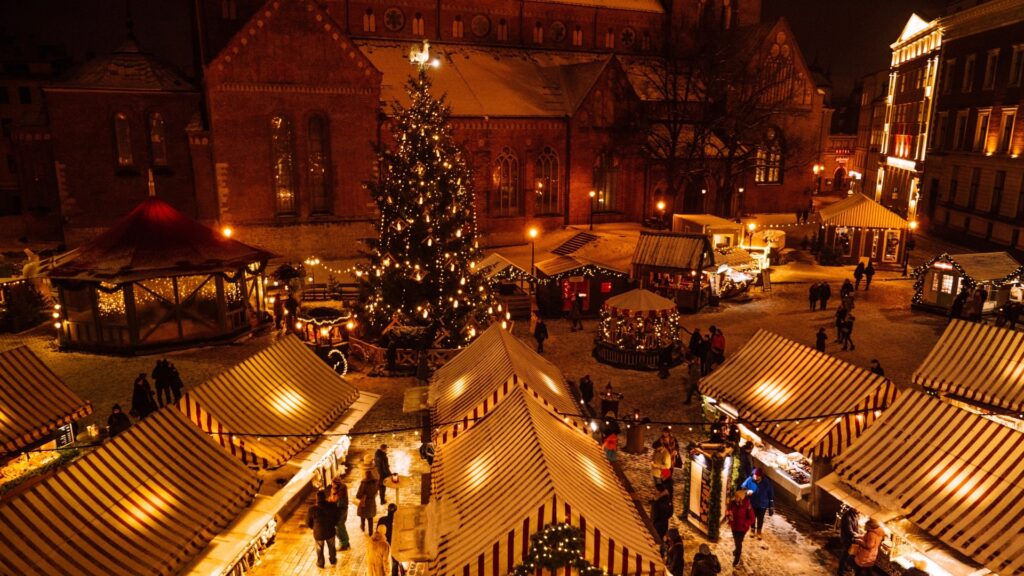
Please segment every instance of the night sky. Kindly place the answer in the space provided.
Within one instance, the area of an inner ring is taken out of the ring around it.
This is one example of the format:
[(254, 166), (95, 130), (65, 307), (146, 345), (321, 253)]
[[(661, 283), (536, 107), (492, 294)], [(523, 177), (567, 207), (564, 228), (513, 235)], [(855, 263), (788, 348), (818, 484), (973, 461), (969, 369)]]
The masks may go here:
[[(831, 71), (835, 95), (846, 95), (857, 77), (887, 67), (889, 62), (889, 44), (895, 40), (912, 12), (921, 10), (933, 15), (940, 14), (947, 0), (763, 0), (763, 18), (769, 22), (782, 15), (787, 18), (809, 63), (817, 60), (822, 67)], [(0, 2), (0, 35), (15, 45), (34, 42), (53, 44), (63, 42), (76, 59), (81, 60), (91, 53), (104, 53), (115, 49), (125, 38), (125, 0), (28, 0)], [(144, 49), (187, 72), (192, 72), (188, 0), (135, 1), (133, 5), (136, 33)]]

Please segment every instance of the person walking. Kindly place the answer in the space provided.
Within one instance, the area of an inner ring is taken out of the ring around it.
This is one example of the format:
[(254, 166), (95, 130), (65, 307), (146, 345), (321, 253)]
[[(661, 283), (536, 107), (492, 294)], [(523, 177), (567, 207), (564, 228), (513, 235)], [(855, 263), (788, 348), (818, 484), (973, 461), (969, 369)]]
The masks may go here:
[(837, 572), (837, 576), (844, 576), (848, 564), (852, 556), (850, 550), (859, 534), (859, 514), (855, 508), (847, 506), (840, 519), (840, 531), (839, 538), (841, 547)]
[(855, 345), (852, 339), (852, 334), (854, 327), (855, 317), (851, 314), (847, 314), (842, 327), (843, 351), (847, 351), (847, 345), (851, 351), (855, 350)]
[(581, 399), (585, 405), (589, 406), (593, 400), (594, 394), (594, 387), (593, 382), (589, 375), (586, 375), (581, 378), (578, 388), (580, 393)]
[(664, 539), (668, 531), (669, 521), (674, 511), (672, 497), (668, 490), (662, 488), (657, 493), (657, 498), (651, 503), (651, 521), (658, 537), (659, 542)]
[(752, 452), (754, 447), (753, 443), (749, 441), (745, 441), (740, 447), (738, 454), (738, 462), (739, 464), (737, 488), (741, 487), (742, 483), (753, 473), (753, 465)]
[(656, 440), (653, 446), (653, 450), (651, 460), (651, 474), (655, 490), (666, 489), (671, 495), (672, 489), (672, 457), (667, 447), (663, 446), (660, 440)]
[(391, 571), (391, 548), (386, 539), (386, 526), (378, 526), (375, 532), (371, 530), (372, 535), (369, 542), (366, 553), (366, 576), (389, 576)]
[[(384, 526), (386, 541), (390, 547), (392, 544), (394, 518), (398, 508), (396, 504), (392, 503), (388, 505), (386, 515), (377, 520), (377, 530)], [(401, 567), (397, 560), (392, 557), (390, 576), (399, 576)]]
[(869, 371), (880, 376), (884, 376), (884, 370), (877, 359), (872, 359), (870, 362), (870, 366)]
[(688, 349), (690, 354), (698, 358), (700, 357), (700, 351), (703, 338), (699, 328), (695, 328), (691, 334)]
[(875, 273), (875, 269), (870, 259), (864, 271), (865, 280), (866, 282), (865, 287), (865, 291), (869, 291), (872, 280)]
[(133, 389), (130, 414), (141, 420), (157, 409), (156, 403), (151, 389), (145, 373), (140, 373), (133, 384)]
[(836, 329), (836, 343), (843, 343), (843, 332), (842, 328), (849, 311), (843, 307), (836, 308), (834, 324)]
[(667, 530), (664, 540), (664, 547), (665, 551), (663, 556), (668, 572), (674, 576), (684, 576), (685, 564), (685, 558), (683, 542), (680, 532), (677, 528), (672, 528)]
[(360, 530), (366, 529), (368, 534), (372, 535), (374, 527), (373, 521), (377, 510), (376, 498), (377, 498), (379, 480), (375, 468), (371, 464), (364, 467), (364, 476), (357, 489), (356, 497), (357, 501), (357, 514), (360, 519)]
[(157, 405), (161, 407), (172, 402), (173, 396), (171, 392), (171, 377), (168, 360), (164, 359), (158, 359), (151, 373), (155, 388)]
[(727, 505), (725, 518), (728, 522), (734, 538), (734, 554), (733, 567), (741, 562), (743, 541), (747, 533), (756, 521), (754, 510), (748, 499), (746, 489), (735, 490), (734, 496)]
[(570, 305), (569, 316), (571, 323), (571, 331), (574, 332), (578, 330), (583, 330), (582, 319), (581, 321), (582, 313), (582, 304), (578, 295), (574, 295)]
[(184, 385), (179, 372), (174, 364), (167, 360), (166, 364), (170, 381), (170, 389), (173, 399), (173, 403), (177, 404), (181, 398)]
[(336, 528), (338, 520), (338, 509), (337, 505), (328, 501), (326, 492), (322, 490), (317, 492), (317, 502), (308, 510), (306, 522), (307, 526), (313, 530), (316, 554), (316, 563), (318, 568), (325, 568), (324, 547), (326, 543), (330, 564), (334, 566), (337, 562), (337, 556), (335, 544)]
[(548, 337), (548, 330), (543, 318), (538, 316), (534, 330), (533, 335), (537, 343), (537, 353), (543, 353), (544, 351), (543, 346), (544, 342)]
[(710, 348), (711, 358), (709, 361), (709, 371), (725, 362), (725, 353), (726, 343), (722, 330), (715, 327), (711, 327), (712, 335), (710, 341)]
[(604, 433), (604, 438), (602, 442), (602, 446), (607, 460), (614, 463), (617, 459), (618, 431), (617, 426), (614, 430), (609, 428)]
[(880, 546), (885, 537), (885, 533), (880, 524), (873, 518), (869, 518), (865, 526), (865, 533), (854, 540), (856, 548), (853, 554), (854, 566), (856, 576), (870, 576), (874, 573), (873, 567), (877, 558), (877, 554)]
[(763, 471), (759, 468), (754, 468), (750, 477), (742, 484), (741, 488), (747, 491), (749, 500), (754, 510), (756, 522), (754, 526), (756, 539), (762, 539), (765, 514), (774, 516), (774, 490), (771, 481), (764, 477)]
[(951, 305), (949, 315), (949, 319), (959, 319), (962, 317), (965, 306), (969, 297), (969, 293), (966, 287), (963, 287), (954, 299), (953, 303)]
[(840, 289), (840, 295), (844, 302), (846, 298), (853, 293), (855, 289), (853, 284), (847, 277), (844, 281)]
[(715, 576), (719, 574), (721, 570), (721, 566), (717, 556), (713, 554), (710, 548), (706, 543), (699, 546), (699, 551), (695, 556), (692, 562), (692, 569), (691, 576)]
[(380, 504), (382, 505), (386, 503), (386, 481), (392, 474), (389, 463), (388, 455), (387, 451), (389, 447), (385, 444), (381, 444), (374, 454), (374, 465), (378, 475), (379, 483), (378, 488), (379, 492)]
[(677, 439), (671, 434), (671, 430), (667, 427), (663, 427), (661, 433), (659, 440), (662, 446), (667, 449), (672, 458), (672, 468), (682, 468), (682, 463), (681, 456), (679, 450), (679, 444)]
[(821, 282), (819, 289), (819, 297), (820, 307), (823, 311), (827, 309), (827, 303), (831, 296), (831, 288), (827, 282)]
[(854, 289), (859, 290), (860, 285), (863, 278), (865, 274), (865, 266), (863, 262), (858, 262), (853, 273), (855, 281)]
[(701, 376), (701, 368), (699, 359), (691, 354), (687, 361), (687, 385), (688, 383), (687, 395), (685, 403), (690, 404), (694, 394), (700, 395), (699, 387), (699, 383)]
[(338, 518), (335, 531), (338, 542), (338, 549), (342, 551), (346, 551), (350, 549), (350, 541), (345, 524), (347, 519), (349, 504), (348, 488), (343, 479), (339, 476), (333, 480), (328, 500), (336, 505), (338, 509)]
[(817, 351), (821, 352), (825, 352), (826, 348), (827, 338), (827, 334), (824, 327), (820, 327), (818, 331), (815, 336), (816, 340), (815, 347)]
[(125, 431), (131, 426), (131, 422), (127, 415), (123, 413), (119, 404), (114, 404), (112, 407), (111, 412), (107, 419), (108, 435), (111, 439), (112, 438)]
[(808, 294), (810, 309), (810, 311), (816, 311), (817, 305), (820, 298), (820, 283), (815, 282), (811, 284)]

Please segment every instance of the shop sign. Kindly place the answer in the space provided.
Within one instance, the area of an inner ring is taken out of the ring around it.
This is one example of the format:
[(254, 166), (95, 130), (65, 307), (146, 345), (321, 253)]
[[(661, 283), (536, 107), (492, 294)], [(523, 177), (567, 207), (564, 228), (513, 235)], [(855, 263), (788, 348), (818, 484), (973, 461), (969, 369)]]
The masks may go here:
[(585, 281), (585, 280), (584, 276), (570, 276), (568, 279), (570, 283), (581, 283)]
[(55, 436), (56, 444), (56, 448), (62, 448), (73, 444), (75, 440), (74, 427), (73, 423), (69, 423), (57, 429)]

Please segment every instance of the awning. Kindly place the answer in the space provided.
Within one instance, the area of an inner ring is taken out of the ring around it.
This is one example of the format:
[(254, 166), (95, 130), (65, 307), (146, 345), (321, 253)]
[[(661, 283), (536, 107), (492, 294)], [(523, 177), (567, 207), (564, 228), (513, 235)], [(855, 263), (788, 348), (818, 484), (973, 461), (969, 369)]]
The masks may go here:
[(998, 574), (1005, 576), (1024, 574), (1024, 434), (980, 416), (917, 392), (906, 393), (856, 442), (833, 461), (835, 473), (840, 479), (883, 507), (896, 510), (924, 532)]
[(823, 208), (819, 212), (822, 224), (826, 226), (891, 229), (905, 229), (909, 227), (907, 220), (871, 199), (858, 192), (845, 199)]
[(700, 382), (700, 391), (720, 404), (727, 404), (735, 409), (743, 423), (777, 443), (810, 457), (831, 457), (839, 453), (864, 431), (895, 398), (897, 393), (895, 386), (883, 377), (765, 330), (760, 330), (723, 364)]
[(0, 353), (0, 441), (4, 452), (13, 452), (44, 438), (54, 430), (66, 424), (80, 419), (92, 413), (92, 404), (80, 398), (25, 345)]
[(0, 505), (0, 573), (47, 576), (63, 574), (79, 576), (121, 574), (171, 575), (175, 574), (250, 502), (257, 489), (256, 475), (222, 449), (175, 410), (168, 407), (153, 414), (95, 450)]
[(666, 574), (657, 546), (599, 445), (589, 436), (577, 433), (519, 388), (470, 431), (440, 448), (432, 470), (436, 495), (455, 517), (445, 519), (438, 544), (438, 555), (430, 566), (430, 574), (458, 574), (464, 576), (487, 576), (510, 573), (529, 547), (529, 537), (550, 522), (567, 522), (580, 528), (585, 534), (585, 559), (616, 574)]
[(1024, 333), (994, 326), (955, 319), (948, 325), (943, 334), (913, 375), (913, 381), (924, 388), (946, 394), (951, 394), (979, 404), (1020, 414), (1024, 413)]
[(187, 416), (233, 454), (252, 466), (275, 469), (312, 441), (312, 436), (322, 432), (359, 397), (359, 391), (340, 376), (295, 336), (289, 335), (261, 352), (199, 386), (185, 393), (179, 407)]
[(514, 389), (523, 387), (551, 411), (568, 416), (573, 425), (583, 427), (584, 423), (576, 416), (580, 412), (570, 394), (561, 371), (495, 322), (456, 356), (435, 372), (431, 380), (430, 403), (433, 408), (432, 421), (436, 429), (435, 441), (442, 444), (458, 434), (459, 429), (469, 428), (498, 404)]
[(608, 299), (604, 305), (612, 314), (632, 316), (652, 316), (665, 315), (678, 310), (676, 303), (657, 294), (644, 289), (635, 289)]

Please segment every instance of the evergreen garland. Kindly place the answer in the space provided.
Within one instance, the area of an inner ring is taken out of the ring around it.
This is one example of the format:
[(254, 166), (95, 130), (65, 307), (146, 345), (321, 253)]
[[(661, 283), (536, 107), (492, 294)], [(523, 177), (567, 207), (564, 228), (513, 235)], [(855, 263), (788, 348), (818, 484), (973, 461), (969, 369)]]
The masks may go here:
[(553, 573), (568, 566), (576, 570), (580, 576), (613, 576), (600, 568), (593, 565), (584, 558), (583, 540), (580, 528), (564, 523), (546, 524), (541, 531), (531, 535), (531, 546), (524, 560), (512, 569), (511, 576), (534, 576), (538, 570), (547, 570)]
[(681, 520), (687, 520), (689, 515), (690, 490), (692, 489), (691, 485), (692, 461), (691, 451), (695, 445), (691, 444), (687, 447), (686, 454), (684, 458), (683, 471), (682, 504), (682, 512), (676, 516)]
[(724, 460), (716, 455), (713, 455), (709, 458), (710, 462), (710, 472), (711, 476), (710, 485), (711, 500), (709, 504), (708, 533), (709, 540), (718, 541), (720, 534), (720, 522), (723, 512), (721, 508), (722, 499), (722, 476)]

